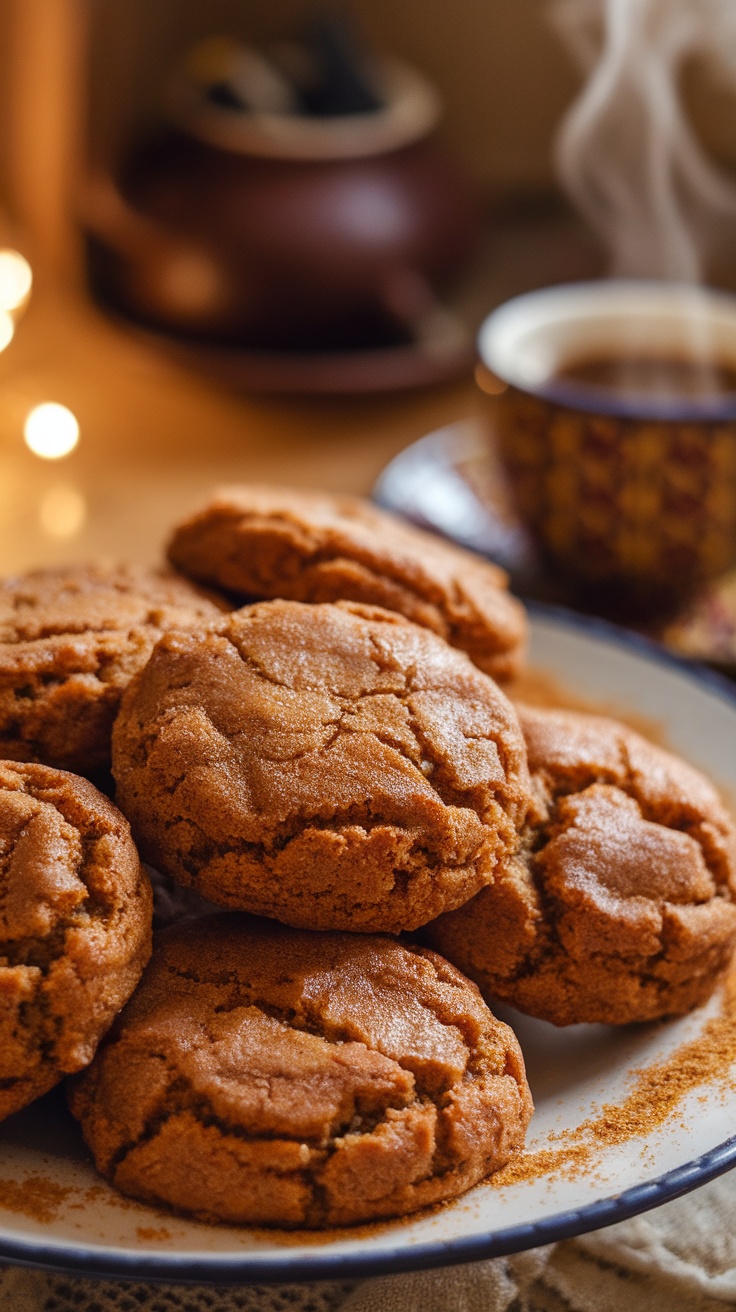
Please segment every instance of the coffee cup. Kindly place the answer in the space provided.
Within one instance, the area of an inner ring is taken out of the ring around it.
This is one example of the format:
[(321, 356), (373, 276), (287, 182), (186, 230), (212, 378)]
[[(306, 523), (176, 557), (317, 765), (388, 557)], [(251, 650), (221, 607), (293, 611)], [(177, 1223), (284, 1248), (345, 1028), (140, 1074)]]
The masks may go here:
[(660, 282), (612, 280), (546, 288), (505, 302), (484, 321), (478, 338), (493, 437), (506, 471), (517, 511), (530, 530), (546, 570), (570, 584), (594, 607), (648, 613), (676, 605), (701, 582), (722, 572), (736, 559), (736, 297), (704, 288)]

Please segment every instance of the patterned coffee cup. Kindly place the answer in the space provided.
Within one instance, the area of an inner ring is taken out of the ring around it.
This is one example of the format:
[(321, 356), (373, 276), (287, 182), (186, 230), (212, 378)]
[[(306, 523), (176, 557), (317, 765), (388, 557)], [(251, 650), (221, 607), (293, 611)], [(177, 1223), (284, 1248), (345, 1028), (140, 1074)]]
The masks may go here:
[(482, 364), (495, 380), (487, 387), (493, 433), (520, 517), (529, 526), (546, 567), (591, 595), (614, 595), (656, 607), (682, 596), (704, 579), (718, 574), (736, 559), (736, 392), (704, 384), (696, 391), (627, 389), (569, 380), (577, 364), (598, 360), (677, 362), (702, 371), (736, 370), (736, 297), (682, 284), (636, 281), (610, 281), (553, 287), (516, 298), (492, 313), (480, 329), (479, 348)]

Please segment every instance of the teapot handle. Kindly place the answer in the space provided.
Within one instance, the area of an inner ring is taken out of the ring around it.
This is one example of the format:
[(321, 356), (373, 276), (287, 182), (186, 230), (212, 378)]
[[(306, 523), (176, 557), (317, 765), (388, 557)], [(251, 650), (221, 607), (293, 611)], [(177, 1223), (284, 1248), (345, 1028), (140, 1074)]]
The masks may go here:
[(408, 265), (395, 267), (384, 280), (379, 295), (383, 306), (395, 321), (407, 330), (414, 343), (437, 355), (456, 354), (460, 351), (472, 348), (473, 336), (470, 330), (455, 313), (440, 302), (427, 278), (417, 269)]

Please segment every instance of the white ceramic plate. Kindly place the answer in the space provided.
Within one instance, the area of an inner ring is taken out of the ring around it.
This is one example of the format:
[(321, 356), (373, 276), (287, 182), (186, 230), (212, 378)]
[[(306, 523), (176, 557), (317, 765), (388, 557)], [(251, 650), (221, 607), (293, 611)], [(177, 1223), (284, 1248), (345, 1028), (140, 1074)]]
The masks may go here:
[[(0, 1258), (88, 1273), (215, 1283), (336, 1278), (458, 1262), (516, 1251), (600, 1227), (656, 1205), (707, 1181), (736, 1162), (736, 1089), (727, 1082), (701, 1086), (679, 1103), (668, 1121), (646, 1135), (596, 1150), (585, 1169), (543, 1176), (500, 1188), (482, 1184), (452, 1205), (412, 1220), (319, 1237), (211, 1226), (187, 1221), (122, 1199), (97, 1177), (58, 1090), (0, 1126)], [(539, 610), (532, 617), (531, 663), (583, 697), (659, 721), (670, 744), (736, 797), (736, 689), (710, 675), (690, 670), (652, 645), (594, 621)], [(614, 1029), (581, 1025), (564, 1030), (504, 1013), (516, 1026), (525, 1055), (536, 1106), (528, 1149), (554, 1147), (600, 1105), (622, 1099), (636, 1071), (668, 1056), (677, 1046), (697, 1036), (719, 1005), (717, 998), (699, 1012), (669, 1024)], [(47, 1215), (32, 1217), (40, 1202)]]

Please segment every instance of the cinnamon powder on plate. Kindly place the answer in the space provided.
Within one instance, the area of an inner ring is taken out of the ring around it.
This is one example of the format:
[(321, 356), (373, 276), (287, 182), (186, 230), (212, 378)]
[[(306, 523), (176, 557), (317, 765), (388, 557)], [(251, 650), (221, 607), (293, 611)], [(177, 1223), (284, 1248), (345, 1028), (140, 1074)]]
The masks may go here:
[(559, 1142), (559, 1146), (519, 1154), (489, 1181), (497, 1188), (555, 1173), (574, 1177), (580, 1170), (587, 1173), (602, 1148), (620, 1145), (636, 1137), (645, 1136), (665, 1122), (687, 1095), (699, 1089), (704, 1093), (736, 1087), (736, 965), (733, 965), (722, 987), (721, 1012), (706, 1023), (698, 1036), (678, 1047), (669, 1057), (633, 1072), (634, 1083), (622, 1102), (603, 1105), (595, 1116), (588, 1118), (578, 1126), (551, 1138)]
[(0, 1179), (0, 1208), (8, 1211), (26, 1216), (40, 1223), (49, 1223), (56, 1218), (60, 1205), (67, 1200), (73, 1191), (39, 1175), (34, 1175), (21, 1179)]
[[(701, 1088), (705, 1097), (736, 1086), (736, 964), (722, 986), (720, 1013), (708, 1020), (697, 1037), (679, 1046), (669, 1057), (633, 1072), (634, 1082), (621, 1103), (604, 1104), (598, 1112), (575, 1128), (550, 1137), (551, 1146), (537, 1151), (521, 1152), (487, 1182), (495, 1187), (505, 1187), (547, 1175), (562, 1174), (572, 1177), (589, 1172), (603, 1148), (624, 1144), (635, 1137), (644, 1136), (664, 1123), (687, 1095)], [(0, 1179), (0, 1208), (28, 1216), (41, 1223), (54, 1221), (60, 1206), (76, 1193), (36, 1174), (23, 1180)], [(353, 1235), (376, 1227), (352, 1227), (344, 1232), (326, 1231), (312, 1237), (321, 1244), (335, 1238), (337, 1233)], [(310, 1232), (292, 1232), (276, 1235), (271, 1231), (265, 1232), (282, 1242), (297, 1243), (310, 1237)], [(141, 1238), (163, 1238), (163, 1232), (141, 1231)], [(128, 1200), (121, 1198), (114, 1201), (135, 1208)]]

